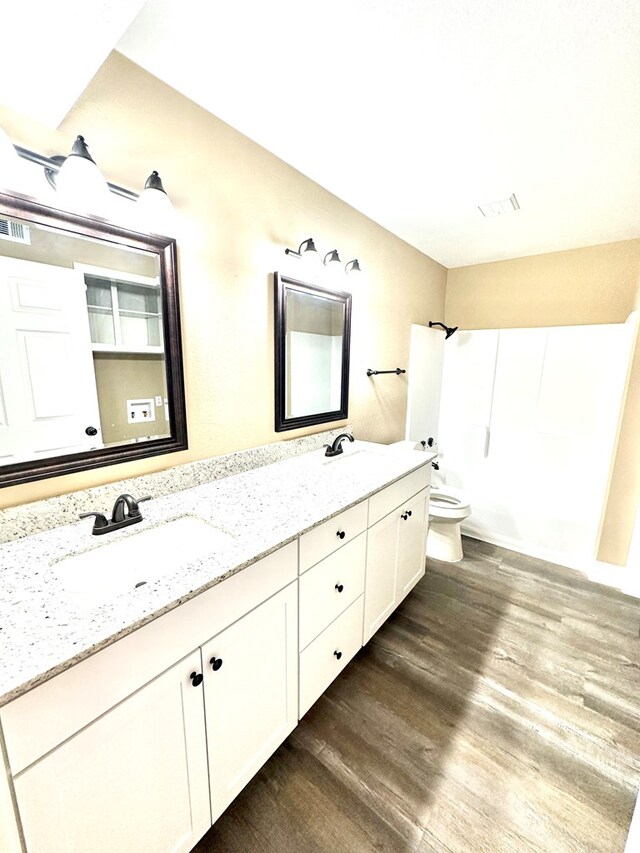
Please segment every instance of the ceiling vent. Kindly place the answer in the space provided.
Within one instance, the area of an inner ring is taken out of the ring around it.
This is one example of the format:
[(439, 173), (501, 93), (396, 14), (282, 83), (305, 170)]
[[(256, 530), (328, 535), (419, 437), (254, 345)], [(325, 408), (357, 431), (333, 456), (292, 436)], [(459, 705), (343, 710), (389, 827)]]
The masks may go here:
[(480, 212), (486, 217), (490, 217), (503, 215), (515, 212), (521, 208), (514, 193), (508, 199), (500, 200), (478, 205)]
[(0, 239), (30, 245), (29, 226), (20, 222), (14, 221), (0, 217)]

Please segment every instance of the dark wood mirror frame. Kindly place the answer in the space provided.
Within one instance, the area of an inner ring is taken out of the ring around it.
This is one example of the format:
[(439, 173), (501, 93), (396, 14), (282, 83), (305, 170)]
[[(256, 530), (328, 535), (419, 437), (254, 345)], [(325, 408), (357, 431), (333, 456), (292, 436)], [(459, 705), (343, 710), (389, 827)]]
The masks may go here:
[[(274, 296), (275, 308), (274, 319), (275, 341), (275, 428), (277, 432), (345, 419), (348, 415), (351, 314), (351, 293), (332, 291), (276, 273), (274, 275)], [(340, 406), (338, 410), (328, 411), (293, 417), (286, 417), (286, 319), (286, 293), (288, 289), (293, 289), (304, 293), (339, 302), (344, 305), (344, 319), (342, 351)]]
[(183, 450), (188, 448), (177, 271), (176, 243), (174, 239), (135, 232), (107, 222), (44, 206), (31, 199), (0, 193), (0, 215), (17, 218), (73, 234), (158, 255), (160, 281), (162, 286), (163, 322), (163, 334), (170, 430), (170, 436), (136, 443), (119, 445), (39, 460), (10, 464), (0, 468), (0, 487), (4, 487)]

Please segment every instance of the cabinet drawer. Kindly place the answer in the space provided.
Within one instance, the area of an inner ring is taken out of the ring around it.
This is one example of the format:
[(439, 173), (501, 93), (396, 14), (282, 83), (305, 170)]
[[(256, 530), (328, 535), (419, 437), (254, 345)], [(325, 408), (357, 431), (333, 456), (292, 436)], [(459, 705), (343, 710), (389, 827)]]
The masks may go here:
[(297, 577), (296, 543), (293, 542), (257, 562), (75, 665), (0, 709), (0, 714), (11, 770), (14, 775), (104, 713), (196, 648), (205, 640), (230, 625)]
[(367, 500), (358, 504), (309, 531), (300, 538), (300, 573), (304, 572), (311, 567), (365, 530), (367, 526)]
[(404, 503), (424, 488), (429, 485), (431, 476), (431, 464), (426, 464), (372, 496), (369, 500), (369, 523), (370, 527), (394, 509)]
[(316, 636), (363, 593), (364, 585), (366, 554), (366, 534), (362, 533), (346, 545), (314, 566), (300, 578), (299, 598), (300, 614), (300, 649), (304, 649)]
[(363, 614), (363, 596), (361, 596), (300, 654), (300, 717), (302, 717), (335, 678), (346, 666), (362, 646)]

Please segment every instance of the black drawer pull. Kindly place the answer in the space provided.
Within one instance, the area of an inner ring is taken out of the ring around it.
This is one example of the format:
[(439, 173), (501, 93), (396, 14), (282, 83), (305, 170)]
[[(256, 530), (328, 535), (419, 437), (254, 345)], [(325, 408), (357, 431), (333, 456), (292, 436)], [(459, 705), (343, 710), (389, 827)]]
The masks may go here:
[(220, 658), (216, 658), (215, 656), (210, 659), (210, 664), (212, 668), (213, 671), (218, 671), (221, 667), (224, 661)]
[(402, 514), (401, 513), (401, 518), (406, 521), (408, 518), (408, 516), (406, 512)]
[(197, 687), (202, 683), (203, 679), (203, 675), (194, 671), (189, 676), (192, 682), (192, 686)]
[(412, 512), (411, 510), (407, 510), (407, 513), (406, 513), (408, 517), (411, 517), (412, 516)]
[(334, 651), (334, 656), (339, 660), (340, 660), (342, 656), (342, 653), (343, 652), (335, 650), (337, 651)]
[(336, 534), (342, 541), (344, 539), (346, 534), (344, 530), (338, 530)]
[(344, 588), (344, 585), (342, 584), (337, 584), (336, 583), (335, 588), (338, 592), (338, 593), (342, 593)]

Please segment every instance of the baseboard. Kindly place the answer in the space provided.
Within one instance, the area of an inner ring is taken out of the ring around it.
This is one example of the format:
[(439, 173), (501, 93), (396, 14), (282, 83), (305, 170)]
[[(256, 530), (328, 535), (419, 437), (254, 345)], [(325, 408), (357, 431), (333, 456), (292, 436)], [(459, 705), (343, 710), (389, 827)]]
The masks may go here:
[(461, 528), (463, 535), (493, 544), (529, 556), (579, 571), (592, 581), (616, 589), (636, 598), (640, 598), (640, 572), (634, 571), (628, 567), (623, 567), (575, 555), (543, 549), (533, 545), (499, 535), (489, 534), (472, 529), (465, 529), (464, 524)]

